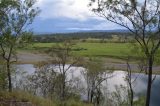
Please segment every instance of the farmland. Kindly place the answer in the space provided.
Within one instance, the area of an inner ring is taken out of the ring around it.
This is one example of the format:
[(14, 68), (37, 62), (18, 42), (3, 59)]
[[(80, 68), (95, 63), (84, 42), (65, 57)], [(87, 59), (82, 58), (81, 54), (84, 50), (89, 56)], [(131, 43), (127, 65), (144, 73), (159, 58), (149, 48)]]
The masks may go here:
[[(130, 46), (133, 44), (127, 43), (78, 43), (73, 47), (77, 50), (74, 50), (74, 52), (76, 55), (83, 56), (100, 57), (109, 57), (120, 58), (124, 58), (128, 56), (135, 57), (137, 56), (137, 54), (132, 52), (133, 51), (133, 47)], [(27, 47), (28, 50), (38, 50), (43, 51), (43, 50), (51, 47), (57, 44), (55, 43), (35, 43)]]
[[(116, 59), (125, 60), (129, 57), (134, 61), (136, 61), (142, 54), (139, 53), (137, 48), (131, 43), (93, 43), (83, 42), (79, 42), (75, 44), (73, 50), (73, 54), (78, 56), (85, 57), (94, 57), (109, 58)], [(61, 43), (33, 43), (26, 47), (27, 48), (20, 49), (20, 51), (24, 51), (24, 50), (31, 53), (34, 52), (38, 53), (40, 52), (42, 53), (47, 50), (53, 46), (55, 46)], [(160, 51), (159, 51), (156, 56), (157, 58), (155, 59), (158, 64), (160, 63), (159, 61), (160, 55)]]

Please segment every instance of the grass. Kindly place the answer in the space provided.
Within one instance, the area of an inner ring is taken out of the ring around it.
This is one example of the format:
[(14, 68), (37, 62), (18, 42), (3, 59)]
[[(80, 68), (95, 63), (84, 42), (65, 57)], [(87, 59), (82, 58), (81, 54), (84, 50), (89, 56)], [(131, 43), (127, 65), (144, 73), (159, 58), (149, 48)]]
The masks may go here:
[[(33, 104), (35, 106), (61, 106), (61, 104), (62, 102), (54, 100), (50, 101), (52, 100), (42, 98), (42, 97), (35, 96), (30, 94), (26, 92), (19, 91), (15, 91), (11, 93), (4, 91), (0, 91), (0, 104), (2, 100), (3, 101), (7, 101), (14, 100), (21, 102), (29, 102)], [(78, 100), (71, 99), (67, 101), (65, 101), (65, 106), (93, 106), (90, 104), (86, 104)], [(3, 106), (1, 103), (0, 106)]]
[(56, 106), (56, 104), (50, 100), (45, 99), (41, 97), (34, 96), (30, 94), (25, 92), (15, 91), (11, 93), (5, 91), (1, 91), (0, 94), (0, 100), (2, 101), (6, 101), (15, 100), (21, 102), (31, 102), (33, 105), (38, 106)]
[[(125, 57), (130, 54), (133, 54), (130, 51), (130, 47), (129, 49), (130, 44), (128, 43), (76, 43), (78, 44), (74, 47), (77, 48), (78, 48), (78, 50), (73, 52), (76, 54), (82, 56), (99, 56), (103, 57), (107, 56), (121, 58)], [(51, 47), (56, 44), (54, 43), (34, 43), (31, 47), (30, 45), (28, 49), (31, 50), (38, 49), (40, 50)]]
[[(129, 55), (133, 60), (134, 58), (134, 61), (140, 58), (138, 57), (143, 54), (138, 54), (138, 50), (134, 48), (132, 44), (130, 43), (90, 43), (84, 42), (82, 43), (77, 43), (75, 46), (76, 50), (75, 48), (74, 54), (75, 54), (79, 56), (96, 57), (106, 57), (118, 59), (122, 59), (122, 60), (127, 58)], [(41, 52), (51, 47), (57, 43), (35, 43), (31, 45), (26, 48), (22, 49), (24, 50), (37, 51), (37, 50)], [(160, 61), (160, 50), (157, 54), (157, 56), (155, 60), (159, 65)]]
[(128, 54), (130, 54), (130, 50), (128, 49), (129, 45), (128, 43), (79, 43), (78, 42), (77, 47), (82, 48), (84, 49), (81, 51), (76, 52), (76, 54), (84, 56), (99, 56), (106, 57), (104, 56), (116, 57), (120, 57), (118, 58), (124, 57)]

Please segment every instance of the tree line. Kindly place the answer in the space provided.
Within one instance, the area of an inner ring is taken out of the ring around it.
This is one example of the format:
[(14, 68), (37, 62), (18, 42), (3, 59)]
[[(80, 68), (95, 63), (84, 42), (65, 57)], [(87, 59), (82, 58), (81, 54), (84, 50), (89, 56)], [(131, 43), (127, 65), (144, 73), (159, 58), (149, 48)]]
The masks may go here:
[(104, 40), (105, 39), (113, 39), (114, 34), (115, 35), (124, 39), (128, 39), (129, 37), (133, 37), (127, 32), (78, 32), (76, 33), (65, 33), (59, 34), (61, 33), (53, 34), (37, 34), (39, 35), (35, 34), (33, 37), (33, 42), (49, 43), (54, 42), (62, 42), (66, 40), (66, 39), (75, 40), (81, 40), (79, 39), (84, 40), (81, 42), (85, 42), (86, 39), (91, 38)]

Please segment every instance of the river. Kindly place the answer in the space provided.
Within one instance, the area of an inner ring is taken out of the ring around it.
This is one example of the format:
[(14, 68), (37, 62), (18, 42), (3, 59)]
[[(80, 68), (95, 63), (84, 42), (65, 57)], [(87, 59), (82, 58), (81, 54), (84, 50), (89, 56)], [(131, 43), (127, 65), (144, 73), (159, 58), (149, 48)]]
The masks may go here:
[[(134, 91), (136, 96), (140, 95), (144, 95), (145, 96), (147, 85), (147, 75), (144, 74), (134, 73), (132, 76), (133, 79), (137, 78), (135, 82), (134, 83)], [(112, 76), (111, 78), (106, 81), (108, 82), (103, 82), (104, 87), (107, 83), (108, 89), (109, 91), (113, 91), (113, 90), (116, 84), (117, 85), (121, 85), (119, 84), (126, 85), (126, 81), (125, 83), (124, 78), (126, 76), (126, 72), (122, 71), (117, 71), (119, 70), (115, 71), (112, 74), (113, 78)], [(159, 94), (160, 88), (160, 75), (157, 75), (152, 86), (151, 102), (151, 106), (160, 106), (160, 92)], [(84, 77), (82, 74), (82, 73), (84, 70), (84, 68), (82, 67), (72, 67), (68, 72), (68, 76), (67, 78), (69, 79), (75, 77), (73, 78), (78, 78), (80, 79), (82, 84), (81, 86), (86, 86), (85, 82)], [(17, 70), (21, 71), (22, 70), (27, 72), (27, 74), (33, 74), (35, 72), (36, 68), (35, 69), (34, 65), (30, 64), (24, 64), (22, 65), (17, 65)], [(85, 95), (83, 95), (84, 97), (85, 99)]]

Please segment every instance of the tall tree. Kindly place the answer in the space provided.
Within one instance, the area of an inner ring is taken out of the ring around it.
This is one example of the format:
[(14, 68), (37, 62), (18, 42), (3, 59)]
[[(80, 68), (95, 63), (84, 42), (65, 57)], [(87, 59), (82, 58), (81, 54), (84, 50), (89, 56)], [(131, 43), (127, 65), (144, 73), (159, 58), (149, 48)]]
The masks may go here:
[(97, 106), (99, 106), (101, 104), (103, 96), (102, 89), (102, 83), (108, 79), (112, 77), (112, 75), (107, 73), (110, 73), (106, 71), (105, 72), (104, 64), (101, 62), (104, 62), (97, 59), (90, 58), (89, 60), (85, 62), (84, 66), (86, 69), (83, 73), (85, 79), (87, 84), (87, 93), (88, 101), (89, 103), (93, 103)]
[(8, 79), (8, 84), (10, 93), (12, 90), (11, 71), (11, 64), (16, 61), (17, 57), (16, 56), (16, 48), (23, 43), (27, 42), (26, 41), (26, 36), (23, 36), (25, 32), (26, 27), (33, 22), (33, 20), (39, 11), (39, 9), (34, 7), (35, 2), (36, 4), (35, 0), (1, 0), (0, 5), (0, 19), (1, 17), (0, 24), (0, 48), (2, 52), (2, 56), (5, 62), (6, 66), (7, 73)]
[(67, 74), (70, 69), (80, 61), (80, 57), (75, 57), (73, 54), (74, 46), (75, 44), (70, 41), (66, 40), (68, 41), (66, 41), (62, 43), (58, 43), (57, 45), (52, 47), (48, 52), (49, 52), (52, 57), (53, 55), (54, 62), (57, 64), (59, 72), (59, 85), (60, 87), (59, 86), (60, 93), (59, 91), (60, 97), (60, 98), (63, 102), (66, 98), (67, 94), (67, 85), (69, 82), (67, 78)]
[(142, 53), (144, 53), (146, 57), (146, 60), (148, 64), (147, 75), (148, 73), (148, 79), (147, 92), (146, 97), (147, 95), (146, 102), (146, 106), (149, 106), (150, 104), (150, 98), (153, 79), (152, 76), (153, 68), (152, 70), (154, 63), (154, 59), (160, 45), (160, 0), (142, 0), (144, 1), (138, 0), (91, 0), (90, 6), (91, 6), (93, 11), (98, 15), (101, 17), (102, 17), (109, 21), (119, 25), (127, 29), (133, 34), (135, 35), (135, 38), (142, 50)]

